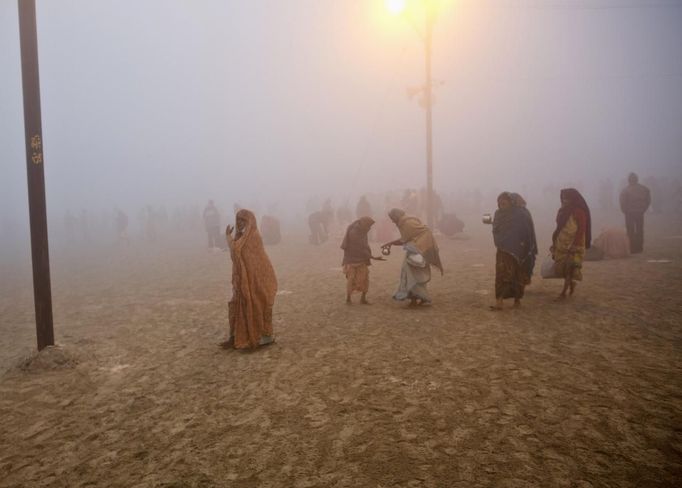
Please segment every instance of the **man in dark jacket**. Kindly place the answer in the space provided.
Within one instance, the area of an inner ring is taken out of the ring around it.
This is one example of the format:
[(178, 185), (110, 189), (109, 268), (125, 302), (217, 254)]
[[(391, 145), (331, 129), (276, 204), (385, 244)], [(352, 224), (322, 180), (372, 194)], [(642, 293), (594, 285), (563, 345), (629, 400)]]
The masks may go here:
[(650, 190), (645, 186), (638, 183), (638, 177), (635, 173), (631, 173), (628, 179), (629, 185), (620, 193), (620, 207), (625, 216), (626, 228), (630, 244), (630, 249), (631, 253), (641, 253), (643, 250), (644, 234), (644, 214), (648, 209), (651, 203), (651, 199)]

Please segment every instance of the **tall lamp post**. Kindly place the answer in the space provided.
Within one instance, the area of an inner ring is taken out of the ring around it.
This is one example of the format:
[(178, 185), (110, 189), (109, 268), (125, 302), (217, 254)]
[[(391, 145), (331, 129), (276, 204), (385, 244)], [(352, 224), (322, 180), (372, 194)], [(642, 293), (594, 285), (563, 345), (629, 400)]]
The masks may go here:
[(35, 0), (18, 0), (18, 5), (23, 95), (26, 156), (31, 240), (35, 312), (38, 350), (54, 344), (53, 322), (48, 244), (48, 231), (47, 227), (43, 147), (37, 41)]
[[(423, 88), (423, 100), (425, 111), (426, 143), (426, 162), (427, 172), (426, 199), (427, 225), (433, 230), (434, 221), (433, 164), (433, 149), (432, 118), (433, 96), (432, 63), (432, 46), (433, 30), (436, 19), (436, 11), (435, 0), (419, 0), (423, 6), (425, 21), (423, 38), (425, 53), (425, 82)], [(407, 8), (407, 0), (385, 0), (385, 4), (388, 11), (394, 15), (402, 14)], [(413, 24), (418, 33), (420, 29)]]

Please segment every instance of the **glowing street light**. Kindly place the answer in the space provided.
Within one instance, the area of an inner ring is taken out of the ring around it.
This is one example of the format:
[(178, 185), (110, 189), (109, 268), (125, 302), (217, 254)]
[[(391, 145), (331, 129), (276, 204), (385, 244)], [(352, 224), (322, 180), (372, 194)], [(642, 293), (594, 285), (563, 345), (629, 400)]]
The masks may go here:
[(391, 14), (396, 16), (401, 14), (406, 8), (407, 2), (406, 0), (385, 0), (385, 4), (386, 8)]

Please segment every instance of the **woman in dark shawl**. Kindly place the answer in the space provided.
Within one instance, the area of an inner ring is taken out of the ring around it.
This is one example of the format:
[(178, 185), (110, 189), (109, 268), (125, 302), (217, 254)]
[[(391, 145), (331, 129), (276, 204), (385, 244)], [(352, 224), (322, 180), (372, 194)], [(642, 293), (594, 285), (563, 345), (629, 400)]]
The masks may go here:
[(373, 257), (368, 240), (368, 233), (375, 222), (371, 217), (365, 216), (357, 220), (348, 226), (341, 248), (344, 252), (343, 264), (343, 271), (347, 279), (346, 296), (346, 304), (352, 304), (351, 295), (356, 291), (361, 293), (361, 304), (368, 304), (367, 295), (369, 288), (369, 267), (371, 264), (371, 260), (384, 260), (380, 257)]
[(530, 220), (532, 234), (530, 254), (526, 260), (522, 264), (525, 269), (525, 275), (528, 280), (526, 284), (527, 285), (531, 284), (531, 279), (533, 275), (538, 250), (536, 236), (533, 219), (531, 213), (527, 208), (527, 204), (524, 198), (519, 193), (510, 193), (513, 206), (520, 208), (525, 212)]
[(251, 211), (242, 208), (236, 215), (236, 236), (232, 236), (233, 228), (229, 225), (226, 230), (227, 241), (231, 252), (233, 296), (228, 305), (229, 312), (230, 338), (220, 345), (224, 348), (233, 347), (237, 349), (252, 348), (273, 343), (272, 311), (277, 290), (277, 281), (273, 267), (265, 251), (262, 239), (259, 233), (255, 216)]
[(561, 190), (560, 196), (561, 200), (561, 206), (557, 214), (556, 223), (557, 225), (552, 237), (553, 244), (551, 250), (557, 273), (564, 277), (564, 287), (558, 298), (564, 300), (569, 289), (571, 296), (574, 292), (577, 282), (582, 280), (582, 264), (586, 250), (591, 247), (591, 217), (589, 207), (580, 193), (576, 189), (570, 188)]
[(495, 213), (493, 224), (493, 236), (495, 245), (497, 249), (496, 260), (496, 273), (495, 286), (496, 304), (490, 308), (496, 310), (502, 310), (504, 298), (514, 298), (514, 306), (519, 307), (525, 291), (525, 287), (530, 281), (529, 272), (533, 271), (529, 263), (533, 260), (537, 248), (532, 219), (529, 212), (521, 206), (514, 204), (514, 198), (512, 194), (505, 192), (498, 197), (498, 209)]

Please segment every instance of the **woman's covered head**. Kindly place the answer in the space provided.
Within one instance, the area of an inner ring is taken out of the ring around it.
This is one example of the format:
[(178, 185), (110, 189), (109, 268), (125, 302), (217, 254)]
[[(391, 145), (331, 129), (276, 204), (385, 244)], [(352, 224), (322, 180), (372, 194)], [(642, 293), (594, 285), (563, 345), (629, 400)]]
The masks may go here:
[(497, 199), (498, 207), (499, 209), (503, 209), (511, 207), (513, 205), (513, 201), (512, 196), (509, 192), (504, 192), (499, 195)]
[(254, 214), (250, 211), (246, 209), (242, 209), (237, 212), (236, 217), (236, 226), (238, 231), (243, 232), (249, 224), (255, 223), (255, 218)]
[(511, 197), (513, 206), (517, 207), (521, 207), (525, 208), (527, 204), (524, 198), (518, 193), (511, 193), (510, 196)]
[(366, 217), (361, 217), (359, 220), (359, 224), (360, 226), (363, 230), (368, 232), (374, 224), (375, 222), (371, 217), (365, 216)]
[(393, 208), (389, 213), (388, 215), (391, 220), (396, 224), (400, 221), (400, 217), (401, 219), (405, 214), (406, 213), (402, 210), (397, 208)]
[(563, 206), (574, 204), (574, 205), (578, 203), (581, 198), (579, 193), (576, 189), (572, 188), (568, 188), (560, 190), (560, 199)]

